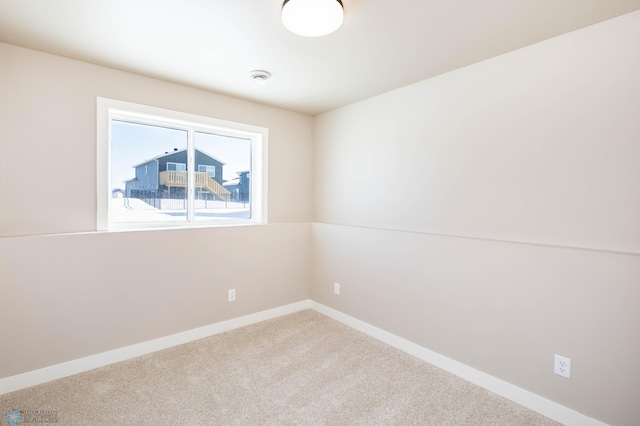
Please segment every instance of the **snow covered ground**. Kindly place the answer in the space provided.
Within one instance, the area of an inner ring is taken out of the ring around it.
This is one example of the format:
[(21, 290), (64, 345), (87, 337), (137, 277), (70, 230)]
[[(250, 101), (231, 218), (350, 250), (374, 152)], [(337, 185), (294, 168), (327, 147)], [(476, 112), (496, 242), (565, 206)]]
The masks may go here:
[[(186, 220), (186, 209), (173, 209), (161, 210), (153, 207), (141, 200), (133, 198), (111, 198), (111, 217), (112, 221), (117, 223), (132, 222), (164, 222), (173, 221), (178, 222)], [(201, 200), (196, 200), (195, 219), (199, 220), (248, 218), (250, 217), (249, 204), (247, 203), (212, 201), (205, 202)]]

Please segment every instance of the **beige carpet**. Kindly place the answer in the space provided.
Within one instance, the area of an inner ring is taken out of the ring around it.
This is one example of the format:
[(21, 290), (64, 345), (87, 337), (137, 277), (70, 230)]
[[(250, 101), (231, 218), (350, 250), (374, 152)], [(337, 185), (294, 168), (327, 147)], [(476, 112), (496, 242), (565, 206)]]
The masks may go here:
[(35, 387), (0, 396), (1, 423), (8, 409), (57, 411), (59, 424), (68, 425), (438, 425), (553, 425), (557, 423), (362, 334), (314, 311), (309, 310), (253, 325), (184, 345)]

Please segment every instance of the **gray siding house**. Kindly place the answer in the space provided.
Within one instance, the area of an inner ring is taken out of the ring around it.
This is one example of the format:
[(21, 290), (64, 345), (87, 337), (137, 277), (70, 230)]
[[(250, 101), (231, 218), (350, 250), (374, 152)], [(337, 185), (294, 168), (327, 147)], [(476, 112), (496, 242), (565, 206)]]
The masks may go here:
[(250, 198), (250, 171), (248, 170), (237, 172), (238, 177), (234, 179), (228, 181), (223, 184), (226, 189), (231, 193), (230, 197), (231, 201), (248, 202)]
[[(186, 192), (188, 171), (187, 166), (187, 154), (186, 149), (170, 151), (134, 166), (135, 170), (135, 177), (125, 182), (125, 196), (129, 198), (152, 199), (186, 198)], [(195, 186), (197, 199), (205, 199), (229, 201), (230, 192), (222, 186), (223, 182), (222, 178), (224, 163), (214, 157), (195, 149)]]

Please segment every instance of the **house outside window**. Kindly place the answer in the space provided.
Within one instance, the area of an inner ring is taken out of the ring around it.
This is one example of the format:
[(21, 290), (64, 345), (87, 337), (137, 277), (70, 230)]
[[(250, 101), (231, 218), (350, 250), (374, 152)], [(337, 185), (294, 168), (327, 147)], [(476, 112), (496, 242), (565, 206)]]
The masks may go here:
[(198, 172), (202, 172), (207, 173), (208, 176), (214, 178), (215, 178), (215, 165), (198, 165)]
[[(266, 223), (266, 148), (268, 131), (264, 128), (107, 99), (98, 97), (98, 230), (110, 230), (229, 225)], [(247, 186), (241, 198), (239, 188), (229, 188), (229, 183), (250, 170), (254, 174), (259, 173), (261, 178)], [(114, 198), (116, 192), (125, 196)]]
[(167, 162), (166, 165), (167, 165), (166, 169), (168, 170), (185, 171), (187, 170), (186, 165), (185, 163), (177, 163)]

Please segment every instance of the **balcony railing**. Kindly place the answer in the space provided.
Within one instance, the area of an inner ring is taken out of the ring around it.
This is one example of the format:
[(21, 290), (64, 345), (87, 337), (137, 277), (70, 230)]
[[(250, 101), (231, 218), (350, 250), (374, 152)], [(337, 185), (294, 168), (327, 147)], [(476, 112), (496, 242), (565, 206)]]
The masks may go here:
[[(215, 196), (224, 201), (229, 201), (230, 196), (230, 192), (218, 182), (210, 177), (206, 172), (195, 172), (195, 188), (204, 188)], [(167, 170), (159, 173), (160, 185), (170, 187), (186, 187), (188, 179), (188, 171), (183, 171)]]
[[(167, 171), (160, 172), (160, 185), (169, 186), (178, 186), (187, 187), (188, 173), (189, 172), (183, 171), (167, 170)], [(205, 173), (195, 173), (198, 174), (207, 174)]]

